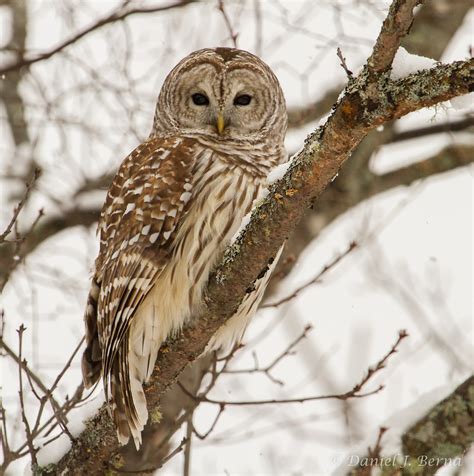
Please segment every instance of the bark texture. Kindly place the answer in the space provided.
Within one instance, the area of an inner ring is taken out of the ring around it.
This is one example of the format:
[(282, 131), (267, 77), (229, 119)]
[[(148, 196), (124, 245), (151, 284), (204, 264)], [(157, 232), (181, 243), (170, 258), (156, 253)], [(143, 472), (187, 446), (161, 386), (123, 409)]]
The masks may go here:
[(347, 473), (351, 476), (370, 476), (377, 467), (382, 476), (433, 476), (442, 466), (449, 465), (459, 469), (462, 465), (462, 459), (474, 442), (474, 377), (471, 376), (454, 390), (450, 395), (436, 405), (422, 418), (406, 431), (402, 437), (402, 455), (387, 455), (381, 454), (381, 443), (385, 429), (381, 431), (379, 440), (372, 451), (369, 447), (369, 456), (360, 459), (363, 464)]
[(423, 476), (432, 476), (438, 469), (446, 464), (456, 464), (455, 458), (461, 458), (469, 449), (474, 442), (474, 376), (471, 376), (446, 398), (435, 406), (420, 420), (408, 430), (402, 438), (403, 452), (417, 462), (417, 468)]

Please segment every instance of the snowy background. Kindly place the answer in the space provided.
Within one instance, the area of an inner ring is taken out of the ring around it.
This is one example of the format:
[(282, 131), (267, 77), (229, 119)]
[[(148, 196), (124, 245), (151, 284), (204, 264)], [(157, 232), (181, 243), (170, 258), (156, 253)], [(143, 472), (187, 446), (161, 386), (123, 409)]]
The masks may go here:
[[(305, 250), (269, 301), (276, 301), (310, 279), (354, 239), (361, 245), (319, 283), (306, 289), (297, 298), (279, 307), (260, 310), (245, 336), (246, 347), (233, 359), (232, 368), (252, 368), (254, 351), (264, 367), (311, 323), (313, 330), (297, 347), (295, 355), (284, 358), (272, 373), (285, 384), (279, 386), (262, 374), (222, 376), (211, 395), (217, 399), (235, 400), (292, 398), (348, 391), (389, 349), (401, 328), (410, 333), (385, 371), (378, 374), (367, 390), (383, 383), (386, 389), (371, 397), (344, 402), (318, 401), (301, 404), (227, 407), (214, 432), (204, 441), (193, 441), (192, 474), (257, 474), (328, 475), (337, 470), (347, 457), (374, 444), (379, 426), (389, 425), (386, 441), (391, 452), (398, 452), (396, 434), (414, 419), (403, 410), (415, 404), (415, 418), (458, 386), (473, 371), (472, 276), (472, 167), (465, 167), (419, 182), (408, 188), (397, 188), (358, 205), (335, 221)], [(19, 174), (34, 160), (44, 171), (23, 221), (32, 220), (41, 206), (48, 217), (67, 213), (74, 192), (88, 180), (113, 172), (132, 148), (148, 134), (160, 85), (171, 66), (191, 51), (205, 46), (230, 45), (228, 32), (215, 2), (200, 2), (182, 9), (131, 17), (119, 27), (105, 27), (51, 59), (31, 67), (35, 74), (24, 77), (20, 90), (25, 102), (31, 143), (15, 149), (3, 112), (1, 125), (0, 164), (4, 177), (12, 168)], [(289, 108), (322, 98), (328, 89), (346, 81), (335, 50), (340, 45), (351, 71), (357, 71), (367, 58), (387, 9), (388, 2), (261, 1), (261, 30), (256, 29), (254, 2), (228, 3), (240, 47), (260, 54), (280, 78)], [(83, 334), (82, 318), (91, 267), (98, 249), (94, 228), (74, 227), (43, 243), (12, 276), (1, 297), (5, 316), (4, 340), (15, 350), (19, 344), (16, 330), (22, 322), (27, 328), (23, 342), (24, 354), (31, 368), (50, 385)], [(116, 7), (115, 1), (65, 1), (29, 0), (27, 46), (41, 52)], [(371, 168), (380, 173), (429, 157), (450, 143), (472, 143), (472, 135), (449, 133), (383, 146), (372, 159)], [(1, 371), (3, 400), (13, 449), (24, 440), (18, 405), (18, 367), (7, 357), (3, 357)], [(412, 114), (397, 123), (398, 131), (453, 120), (467, 113), (446, 105)], [(472, 10), (444, 53), (443, 62), (466, 58), (474, 16)], [(2, 178), (1, 230), (8, 221), (15, 201), (9, 197), (21, 190), (19, 182)], [(80, 359), (78, 355), (58, 388), (60, 397), (73, 392), (80, 379)], [(195, 416), (196, 428), (205, 433), (218, 408), (201, 404)], [(288, 134), (288, 150), (296, 151), (307, 134), (317, 126), (316, 122)], [(11, 15), (6, 7), (0, 7), (0, 42), (8, 42)], [(103, 201), (102, 193), (76, 195), (74, 204), (86, 207)], [(159, 474), (181, 474), (182, 455), (171, 460)], [(40, 456), (40, 463), (48, 462), (62, 451), (63, 440)], [(29, 461), (24, 459), (9, 467), (10, 475), (22, 474)], [(27, 412), (34, 418), (35, 397), (27, 393)], [(412, 59), (400, 56), (398, 70), (401, 75)], [(467, 464), (461, 474), (470, 474)]]

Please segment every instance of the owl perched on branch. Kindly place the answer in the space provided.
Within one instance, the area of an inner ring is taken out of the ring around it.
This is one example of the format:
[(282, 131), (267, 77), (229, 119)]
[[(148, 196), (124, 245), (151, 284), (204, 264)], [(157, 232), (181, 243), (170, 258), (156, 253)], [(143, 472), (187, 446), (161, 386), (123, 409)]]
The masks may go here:
[[(191, 317), (198, 315), (209, 274), (265, 186), (268, 171), (286, 160), (284, 141), (287, 125), (287, 115), (283, 93), (276, 77), (267, 65), (251, 53), (231, 48), (198, 50), (182, 60), (166, 78), (158, 99), (152, 132), (148, 140), (136, 148), (122, 163), (108, 192), (99, 222), (100, 246), (85, 313), (87, 347), (83, 355), (82, 369), (85, 386), (90, 388), (102, 376), (107, 400), (111, 399), (112, 416), (117, 428), (119, 442), (124, 445), (132, 435), (137, 449), (141, 443), (141, 434), (148, 417), (145, 395), (142, 386), (151, 376), (160, 346), (170, 336), (176, 334)], [(216, 349), (239, 341), (249, 320), (259, 303), (270, 273), (256, 282), (254, 292), (247, 295), (238, 310), (214, 336), (206, 349)]]

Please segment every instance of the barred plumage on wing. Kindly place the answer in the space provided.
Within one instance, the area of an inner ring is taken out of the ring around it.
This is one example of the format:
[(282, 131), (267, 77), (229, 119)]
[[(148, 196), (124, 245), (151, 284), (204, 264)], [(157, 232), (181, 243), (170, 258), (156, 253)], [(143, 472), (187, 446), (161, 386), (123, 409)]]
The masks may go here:
[[(229, 48), (199, 50), (184, 59), (170, 72), (159, 95), (152, 132), (148, 141), (140, 145), (123, 161), (108, 192), (99, 222), (100, 246), (85, 314), (87, 348), (83, 356), (83, 373), (85, 385), (89, 388), (102, 376), (120, 443), (125, 444), (131, 435), (138, 449), (148, 414), (142, 384), (151, 376), (159, 348), (168, 337), (178, 332), (190, 318), (199, 314), (203, 292), (209, 274), (264, 187), (268, 170), (287, 160), (283, 144), (287, 121), (284, 97), (275, 75), (261, 60), (247, 52)], [(255, 291), (247, 296), (236, 313), (211, 340), (208, 350), (230, 345), (241, 338), (249, 319), (261, 300), (270, 272), (256, 283)]]

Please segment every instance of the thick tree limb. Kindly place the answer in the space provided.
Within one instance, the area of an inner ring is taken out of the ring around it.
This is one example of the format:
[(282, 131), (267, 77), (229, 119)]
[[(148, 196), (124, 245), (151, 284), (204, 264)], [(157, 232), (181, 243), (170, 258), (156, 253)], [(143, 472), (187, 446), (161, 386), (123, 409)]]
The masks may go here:
[[(325, 125), (307, 138), (304, 150), (300, 153), (285, 177), (272, 187), (269, 195), (260, 207), (255, 210), (248, 226), (233, 246), (229, 248), (222, 262), (210, 279), (207, 290), (206, 308), (203, 314), (175, 340), (167, 343), (160, 351), (151, 381), (146, 389), (148, 405), (151, 412), (156, 408), (162, 395), (188, 363), (200, 355), (212, 335), (234, 312), (249, 287), (266, 267), (307, 209), (331, 181), (354, 149), (369, 131), (384, 123), (424, 107), (428, 107), (470, 91), (474, 87), (471, 72), (474, 61), (461, 61), (424, 71), (395, 82), (389, 80), (388, 74), (367, 69), (347, 87), (346, 93)], [(74, 475), (80, 461), (80, 473), (102, 473), (117, 453), (118, 447), (114, 429), (106, 411), (103, 407), (95, 418), (89, 421), (86, 431), (75, 441), (71, 450), (56, 466), (55, 471), (69, 470)], [(405, 16), (397, 22), (402, 31), (406, 32), (411, 22), (410, 14)], [(390, 65), (391, 59), (384, 53), (383, 62)], [(397, 11), (392, 8), (389, 15), (396, 15)], [(395, 1), (397, 5), (406, 3)], [(393, 55), (397, 49), (391, 48)], [(382, 39), (386, 33), (382, 30)]]
[[(472, 6), (471, 0), (437, 0), (423, 4), (416, 15), (416, 20), (408, 36), (403, 38), (401, 45), (411, 53), (439, 60), (449, 42), (462, 23), (465, 16)], [(297, 128), (319, 119), (327, 113), (336, 102), (339, 95), (343, 89), (343, 84), (328, 91), (319, 100), (299, 108), (293, 108), (288, 111), (290, 128)], [(430, 38), (436, 38), (436, 41), (429, 41)]]
[(418, 462), (419, 475), (430, 476), (436, 473), (438, 469), (458, 457), (462, 457), (469, 449), (474, 442), (474, 379), (472, 375), (445, 399), (436, 405), (420, 420), (407, 431), (402, 438), (403, 452)]
[(400, 476), (433, 476), (443, 465), (451, 465), (459, 468), (463, 457), (474, 442), (474, 379), (472, 375), (443, 400), (435, 405), (428, 413), (405, 432), (402, 437), (402, 455), (383, 454), (383, 436), (387, 428), (381, 428), (378, 440), (373, 449), (369, 448), (369, 455), (359, 460), (364, 463), (348, 471), (348, 476), (369, 476), (373, 473), (375, 468), (379, 468), (381, 473)]

